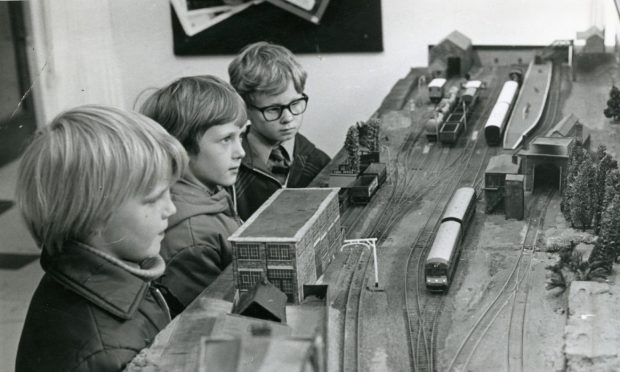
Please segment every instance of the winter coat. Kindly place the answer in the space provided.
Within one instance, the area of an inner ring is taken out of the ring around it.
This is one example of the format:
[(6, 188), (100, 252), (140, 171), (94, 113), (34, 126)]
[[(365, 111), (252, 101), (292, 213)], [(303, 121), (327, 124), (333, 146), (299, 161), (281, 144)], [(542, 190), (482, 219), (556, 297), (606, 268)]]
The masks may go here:
[(79, 243), (71, 243), (64, 246), (62, 252), (52, 257), (43, 252), (41, 262), (45, 273), (33, 296), (26, 318), (18, 348), (16, 364), (16, 372), (43, 371), (121, 371), (141, 349), (149, 346), (158, 332), (170, 322), (170, 316), (162, 295), (150, 284), (150, 280), (162, 274), (164, 263), (160, 256), (146, 260), (142, 268), (135, 267)]
[(237, 181), (235, 185), (237, 201), (237, 210), (241, 219), (246, 220), (277, 190), (284, 187), (293, 188), (300, 188), (307, 187), (318, 174), (330, 161), (330, 157), (318, 148), (304, 136), (298, 133), (295, 138), (292, 163), (290, 167), (286, 185), (281, 184), (272, 173), (258, 162), (253, 160), (247, 139), (244, 136), (243, 145), (246, 155), (241, 164)]
[(228, 192), (222, 188), (214, 194), (188, 171), (171, 189), (172, 200), (178, 211), (168, 219), (169, 225), (162, 243), (161, 254), (166, 263), (166, 272), (157, 282), (164, 288), (164, 295), (174, 317), (192, 302), (205, 288), (209, 286), (232, 261), (232, 249), (227, 239), (241, 224), (235, 210), (233, 201)]

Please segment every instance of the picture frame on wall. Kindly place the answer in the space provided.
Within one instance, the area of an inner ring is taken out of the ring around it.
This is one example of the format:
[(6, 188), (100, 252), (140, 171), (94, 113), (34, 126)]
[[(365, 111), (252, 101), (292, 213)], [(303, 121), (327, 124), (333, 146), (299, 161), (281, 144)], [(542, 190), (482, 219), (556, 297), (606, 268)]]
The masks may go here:
[(179, 56), (202, 55), (230, 55), (235, 54), (246, 45), (258, 41), (264, 40), (283, 45), (295, 53), (344, 53), (377, 52), (383, 51), (382, 35), (381, 0), (192, 0), (170, 0), (174, 47), (174, 53)]
[(331, 0), (265, 0), (278, 7), (284, 10), (290, 12), (290, 13), (315, 24), (319, 24), (326, 9), (330, 1)]

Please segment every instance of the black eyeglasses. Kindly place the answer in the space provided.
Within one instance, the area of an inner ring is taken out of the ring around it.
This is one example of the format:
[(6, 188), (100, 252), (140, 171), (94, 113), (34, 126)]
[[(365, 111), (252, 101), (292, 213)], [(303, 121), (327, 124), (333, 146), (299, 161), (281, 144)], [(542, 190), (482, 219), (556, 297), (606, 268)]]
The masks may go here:
[(285, 109), (288, 109), (291, 114), (296, 116), (301, 114), (305, 112), (309, 98), (305, 93), (302, 93), (302, 97), (298, 99), (292, 101), (287, 105), (273, 105), (265, 107), (258, 107), (248, 103), (248, 106), (261, 112), (261, 113), (266, 121), (274, 121), (280, 119)]

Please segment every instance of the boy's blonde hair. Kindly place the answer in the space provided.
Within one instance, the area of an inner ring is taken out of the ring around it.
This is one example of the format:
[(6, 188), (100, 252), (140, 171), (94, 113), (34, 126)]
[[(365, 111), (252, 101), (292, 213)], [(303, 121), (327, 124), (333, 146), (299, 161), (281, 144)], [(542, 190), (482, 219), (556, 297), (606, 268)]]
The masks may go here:
[(178, 141), (167, 133), (155, 122), (140, 114), (104, 106), (88, 105), (69, 110), (59, 115), (47, 126), (38, 130), (23, 156), (18, 174), (16, 198), (29, 230), (41, 248), (50, 254), (60, 253), (64, 242), (70, 240), (85, 242), (100, 228), (105, 225), (113, 212), (130, 197), (148, 195), (159, 182), (166, 180), (171, 184), (177, 180), (185, 169), (188, 161), (187, 155)]
[(293, 54), (283, 46), (262, 41), (248, 45), (237, 55), (229, 65), (228, 71), (231, 84), (246, 102), (253, 103), (255, 94), (277, 95), (285, 91), (291, 81), (299, 94), (304, 92), (307, 74), (303, 68), (296, 60)]
[(160, 124), (171, 134), (178, 139), (189, 153), (194, 155), (199, 153), (199, 141), (207, 130), (212, 126), (225, 124), (233, 122), (240, 127), (246, 124), (247, 118), (245, 104), (237, 92), (225, 81), (212, 75), (205, 75), (180, 78), (169, 85), (155, 92), (143, 104), (140, 111)]

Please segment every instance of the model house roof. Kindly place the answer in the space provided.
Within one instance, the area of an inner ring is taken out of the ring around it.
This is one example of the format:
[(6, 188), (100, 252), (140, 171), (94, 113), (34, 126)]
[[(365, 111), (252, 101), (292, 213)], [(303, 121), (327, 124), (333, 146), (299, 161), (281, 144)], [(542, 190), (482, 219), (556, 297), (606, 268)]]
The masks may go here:
[(275, 242), (297, 242), (325, 208), (333, 201), (337, 202), (339, 188), (306, 188), (302, 189), (279, 189), (228, 239), (233, 242), (263, 240), (268, 239)]
[(602, 39), (604, 39), (604, 31), (595, 26), (592, 26), (583, 32), (578, 32), (577, 35), (577, 39), (586, 40), (590, 38), (592, 36), (597, 36)]
[(257, 283), (250, 291), (243, 295), (233, 312), (241, 315), (260, 319), (264, 319), (284, 323), (286, 323), (286, 308), (287, 296), (271, 283), (265, 280)]
[(546, 133), (545, 137), (565, 137), (569, 135), (575, 124), (579, 123), (579, 119), (575, 115), (571, 113), (562, 119), (551, 129)]
[(448, 40), (455, 44), (456, 45), (460, 48), (464, 50), (466, 50), (471, 47), (472, 43), (470, 39), (466, 36), (457, 30), (454, 30), (439, 43), (440, 44)]
[(527, 149), (523, 149), (518, 152), (518, 156), (536, 156), (557, 157), (568, 158), (568, 148), (570, 144), (575, 138), (569, 137), (563, 138), (555, 137), (538, 137), (532, 141)]
[(493, 173), (514, 174), (518, 173), (519, 167), (519, 162), (516, 164), (513, 163), (511, 154), (499, 154), (501, 155), (494, 156), (490, 158), (486, 169), (486, 173)]

